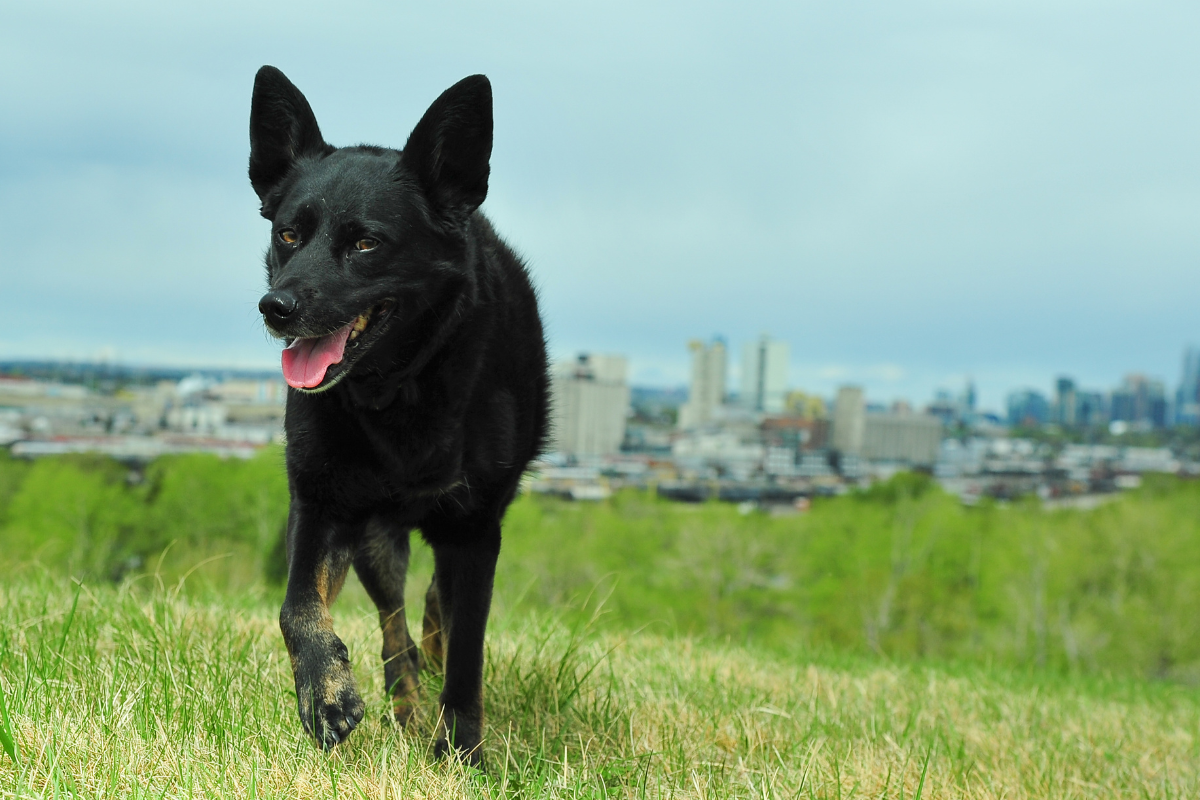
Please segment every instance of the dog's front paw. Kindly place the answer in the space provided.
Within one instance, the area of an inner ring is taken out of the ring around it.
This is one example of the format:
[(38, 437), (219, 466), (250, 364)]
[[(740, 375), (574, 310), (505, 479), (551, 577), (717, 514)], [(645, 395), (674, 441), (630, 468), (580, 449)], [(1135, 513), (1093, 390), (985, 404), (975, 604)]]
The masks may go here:
[(338, 641), (338, 651), (325, 669), (297, 670), (296, 681), (299, 715), (305, 729), (324, 750), (328, 750), (347, 738), (364, 716), (365, 706), (355, 688), (349, 660), (344, 646)]

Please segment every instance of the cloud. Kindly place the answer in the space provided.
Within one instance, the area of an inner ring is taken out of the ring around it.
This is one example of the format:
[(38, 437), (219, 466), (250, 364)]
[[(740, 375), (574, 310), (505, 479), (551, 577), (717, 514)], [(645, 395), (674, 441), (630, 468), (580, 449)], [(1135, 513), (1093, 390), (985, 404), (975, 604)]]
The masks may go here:
[[(1045, 387), (1059, 370), (1107, 386), (1133, 368), (1173, 378), (1181, 346), (1200, 337), (1191, 299), (1200, 291), (1200, 107), (1187, 102), (1200, 61), (1193, 39), (1200, 8), (1188, 3), (947, 3), (610, 4), (586, 7), (544, 3), (344, 4), (336, 15), (312, 3), (47, 3), (12, 7), (0, 32), (0, 149), (0, 306), (0, 356), (36, 354), (51, 345), (85, 354), (105, 345), (130, 358), (275, 362), (254, 315), (263, 229), (244, 175), (251, 76), (264, 61), (282, 67), (308, 95), (330, 141), (400, 144), (429, 101), (462, 75), (486, 71), (496, 87), (496, 140), (488, 214), (528, 259), (541, 293), (552, 349), (627, 352), (636, 374), (680, 381), (687, 375), (686, 339), (724, 333), (734, 352), (764, 328), (789, 341), (798, 364), (838, 365), (885, 390), (927, 395), (944, 375), (971, 373), (999, 399), (1003, 380), (1026, 374)], [(796, 381), (841, 380), (796, 368)]]

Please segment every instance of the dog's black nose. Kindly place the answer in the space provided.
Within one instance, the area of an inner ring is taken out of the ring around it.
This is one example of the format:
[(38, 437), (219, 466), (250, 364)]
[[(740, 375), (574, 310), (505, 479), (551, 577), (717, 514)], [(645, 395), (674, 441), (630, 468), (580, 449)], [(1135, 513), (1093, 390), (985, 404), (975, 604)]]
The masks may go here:
[(296, 309), (298, 304), (294, 295), (285, 291), (274, 290), (264, 295), (259, 302), (259, 309), (268, 323), (274, 326), (282, 325)]

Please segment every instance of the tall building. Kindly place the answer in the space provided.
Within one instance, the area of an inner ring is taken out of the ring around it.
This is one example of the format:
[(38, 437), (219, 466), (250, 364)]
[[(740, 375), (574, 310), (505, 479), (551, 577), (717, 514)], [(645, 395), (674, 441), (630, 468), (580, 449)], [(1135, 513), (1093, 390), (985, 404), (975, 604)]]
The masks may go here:
[(1104, 395), (1099, 392), (1084, 390), (1069, 376), (1059, 376), (1055, 382), (1055, 395), (1049, 407), (1048, 421), (1069, 428), (1085, 428), (1104, 424), (1107, 420), (1107, 406)]
[(832, 449), (847, 455), (862, 455), (865, 433), (865, 404), (863, 390), (859, 387), (843, 386), (838, 391), (833, 414)]
[(678, 421), (679, 427), (689, 429), (702, 426), (715, 420), (725, 399), (726, 387), (727, 359), (726, 346), (722, 338), (716, 336), (709, 345), (697, 340), (692, 340), (688, 344), (692, 359), (688, 401), (681, 406)]
[(758, 340), (746, 344), (743, 349), (741, 369), (741, 401), (748, 409), (768, 413), (782, 413), (785, 407), (789, 348), (786, 342), (771, 339), (764, 334)]
[(1076, 386), (1074, 380), (1065, 376), (1060, 376), (1056, 381), (1056, 390), (1055, 403), (1051, 420), (1065, 427), (1074, 427), (1077, 423), (1076, 417), (1077, 405)]
[(1111, 398), (1111, 420), (1116, 421), (1123, 421), (1150, 428), (1162, 428), (1168, 424), (1168, 406), (1164, 386), (1161, 381), (1151, 380), (1140, 374), (1126, 375), (1120, 387), (1113, 391)]
[(1175, 418), (1176, 424), (1195, 425), (1200, 425), (1200, 349), (1193, 347), (1188, 347), (1184, 354), (1182, 375), (1180, 385), (1176, 394)]
[(630, 402), (630, 392), (627, 383), (627, 361), (623, 356), (580, 354), (577, 359), (560, 364), (554, 372), (552, 396), (552, 429), (553, 449), (571, 456), (594, 456), (619, 452), (624, 436), (626, 420)]
[(968, 378), (960, 400), (960, 413), (963, 418), (968, 418), (975, 414), (977, 403), (977, 392), (973, 380)]
[(1035, 426), (1044, 424), (1049, 420), (1050, 412), (1049, 403), (1041, 393), (1031, 389), (1026, 389), (1010, 393), (1007, 399), (1007, 416), (1009, 425), (1016, 426)]
[(1076, 406), (1075, 419), (1077, 426), (1088, 427), (1106, 424), (1106, 406), (1105, 397), (1102, 393), (1093, 391), (1076, 391)]

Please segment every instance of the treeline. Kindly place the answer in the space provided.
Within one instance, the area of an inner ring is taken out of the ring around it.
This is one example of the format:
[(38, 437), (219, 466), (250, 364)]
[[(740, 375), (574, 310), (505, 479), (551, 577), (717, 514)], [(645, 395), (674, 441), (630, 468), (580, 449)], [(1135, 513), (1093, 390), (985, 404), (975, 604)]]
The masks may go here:
[[(1200, 484), (1163, 476), (1147, 480), (1143, 488), (1092, 511), (1044, 510), (1037, 501), (966, 508), (923, 476), (902, 474), (865, 492), (815, 502), (808, 514), (778, 518), (717, 503), (686, 505), (661, 501), (646, 492), (624, 492), (599, 505), (523, 495), (510, 508), (497, 580), (497, 613), (517, 613), (534, 608), (587, 616), (600, 607), (599, 623), (631, 630), (643, 626), (750, 642), (800, 652), (809, 647), (879, 653), (890, 657), (985, 660), (999, 663), (1189, 680), (1200, 678)], [(12, 569), (48, 569), (95, 581), (126, 580), (154, 574), (170, 582), (203, 564), (188, 580), (229, 592), (282, 578), (280, 535), (286, 516), (287, 492), (280, 451), (269, 449), (247, 462), (195, 455), (160, 459), (138, 474), (109, 460), (88, 458), (44, 459), (29, 463), (0, 458), (0, 558)], [(420, 595), (429, 580), (428, 554), (415, 545), (411, 595)]]
[(1185, 679), (1200, 678), (1200, 484), (1163, 476), (1147, 481), (1145, 488), (1092, 511), (1044, 510), (1036, 500), (1006, 506), (989, 503), (967, 509), (924, 476), (902, 474), (863, 493), (815, 502), (811, 512), (799, 517), (744, 516), (727, 505), (679, 506), (632, 494), (620, 495), (607, 505), (587, 506), (545, 501), (519, 503), (510, 512), (505, 545), (509, 580), (526, 589), (522, 604), (549, 605), (581, 597), (595, 586), (612, 586), (605, 607), (614, 620), (625, 626), (663, 621), (680, 630), (797, 648), (825, 647), (901, 657), (984, 660), (1002, 663)]
[(224, 459), (211, 455), (193, 454), (158, 458), (144, 469), (134, 469), (106, 457), (85, 455), (44, 458), (29, 462), (0, 453), (0, 556), (9, 567), (42, 567), (86, 580), (118, 581), (138, 574), (154, 573), (171, 582), (208, 559), (214, 559), (202, 577), (218, 589), (239, 590), (259, 581), (274, 569), (270, 558), (283, 558), (277, 544), (287, 516), (288, 493), (281, 450), (270, 448), (250, 460)]

